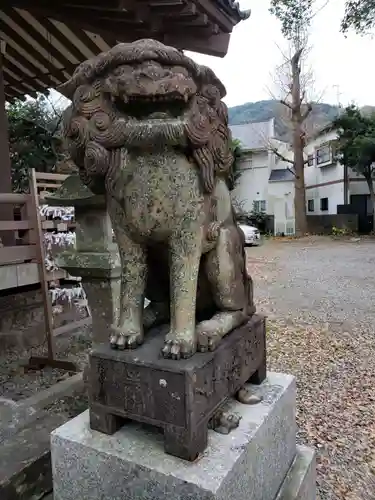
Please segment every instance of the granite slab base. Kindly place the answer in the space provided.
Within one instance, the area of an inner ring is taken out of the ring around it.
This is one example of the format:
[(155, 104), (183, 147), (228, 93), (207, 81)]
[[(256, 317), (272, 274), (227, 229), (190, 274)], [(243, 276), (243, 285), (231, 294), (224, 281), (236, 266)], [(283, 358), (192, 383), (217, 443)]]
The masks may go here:
[(296, 456), (291, 466), (276, 498), (276, 500), (316, 500), (316, 463), (314, 450), (305, 446), (297, 446)]
[(106, 435), (90, 429), (88, 410), (52, 433), (51, 442), (54, 488), (54, 500), (101, 499), (123, 500), (274, 500), (279, 494), (291, 468), (296, 460), (295, 382), (292, 376), (268, 372), (267, 378), (260, 386), (248, 385), (251, 391), (263, 399), (257, 405), (243, 405), (234, 400), (228, 401), (228, 410), (241, 416), (240, 426), (226, 435), (210, 430), (207, 450), (193, 463), (168, 455), (164, 451), (162, 433), (154, 428), (131, 422), (111, 436)]
[(30, 499), (37, 500), (41, 498), (52, 489), (52, 480), (49, 436), (51, 431), (66, 421), (64, 416), (51, 414), (18, 404), (0, 397), (0, 500), (21, 500)]

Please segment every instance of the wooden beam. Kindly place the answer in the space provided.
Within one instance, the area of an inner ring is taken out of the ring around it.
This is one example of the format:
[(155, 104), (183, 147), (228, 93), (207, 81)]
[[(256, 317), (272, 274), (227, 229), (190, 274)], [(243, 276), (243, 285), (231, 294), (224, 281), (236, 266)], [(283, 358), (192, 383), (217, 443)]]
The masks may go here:
[(210, 0), (191, 0), (197, 7), (199, 11), (207, 13), (212, 21), (218, 25), (224, 32), (231, 33), (235, 24), (231, 18), (218, 8), (217, 5), (217, 1), (215, 7), (215, 3)]
[[(90, 37), (85, 33), (84, 28), (80, 29), (76, 24), (66, 24), (66, 25), (74, 34), (90, 51), (96, 55), (101, 52), (100, 48), (96, 45)], [(95, 30), (86, 28), (86, 30), (91, 32), (96, 33)], [(114, 44), (109, 44), (110, 46)], [(86, 60), (86, 57), (83, 59)]]
[(51, 21), (51, 20), (46, 17), (40, 17), (42, 18), (37, 18), (40, 23), (45, 26), (49, 33), (76, 58), (80, 62), (86, 59), (86, 56), (80, 51), (78, 47), (65, 36), (62, 33)]
[[(3, 74), (3, 57), (0, 53), (0, 181), (1, 191), (7, 193), (12, 193), (11, 163), (9, 149), (8, 123), (5, 105), (6, 96), (13, 94), (12, 90), (7, 89), (5, 95), (5, 90)], [(13, 206), (0, 206), (0, 220), (14, 220)], [(14, 233), (5, 232), (1, 232), (0, 235), (1, 240), (4, 245), (14, 245), (15, 241), (15, 237)], [(0, 263), (2, 263), (1, 258)]]
[[(135, 38), (131, 32), (115, 33), (113, 25), (103, 27), (103, 23), (96, 24), (91, 22), (89, 17), (84, 16), (80, 16), (76, 13), (69, 17), (51, 8), (39, 8), (31, 7), (27, 9), (34, 15), (43, 15), (61, 22), (63, 23), (88, 47), (91, 52), (98, 54), (100, 50), (82, 29), (102, 36), (109, 44), (108, 40), (113, 40), (111, 44), (117, 44), (116, 40), (119, 40), (123, 42), (129, 42), (134, 41)], [(25, 0), (14, 0), (20, 8), (25, 8)], [(51, 86), (55, 87), (56, 83)]]
[(44, 172), (40, 172), (36, 171), (35, 173), (35, 177), (37, 181), (40, 180), (53, 180), (58, 182), (62, 182), (67, 179), (69, 175), (65, 174), (54, 173)]
[(90, 316), (76, 321), (72, 323), (69, 323), (53, 329), (53, 336), (56, 337), (66, 333), (90, 324), (92, 323), (92, 319)]
[(200, 13), (197, 8), (195, 4), (189, 4), (167, 5), (161, 4), (163, 5), (158, 5), (153, 7), (157, 14), (162, 15), (168, 17), (175, 17), (177, 14), (181, 18), (188, 19), (190, 18), (195, 19)]
[[(24, 85), (23, 81), (22, 80), (18, 80), (11, 76), (7, 71), (7, 67), (4, 63), (3, 73), (4, 71), (4, 79), (8, 84), (8, 85), (19, 89), (28, 95), (35, 98), (36, 96), (35, 88), (31, 90), (28, 86)], [(5, 87), (7, 87), (7, 84), (5, 84)]]
[(25, 230), (29, 230), (33, 228), (32, 222), (27, 220), (19, 221), (12, 221), (8, 220), (10, 221), (0, 221), (0, 231), (14, 231)]
[[(2, 20), (0, 20), (0, 30), (4, 33), (19, 46), (23, 49), (23, 51), (30, 54), (30, 56), (42, 66), (47, 69), (52, 76), (56, 78), (59, 82), (63, 82), (66, 78), (62, 72), (53, 64), (44, 57), (33, 47), (15, 31), (8, 25)], [(34, 72), (40, 69), (32, 65)], [(21, 60), (25, 60), (24, 58)]]
[(76, 66), (71, 62), (49, 41), (42, 35), (39, 32), (33, 25), (25, 20), (15, 9), (7, 8), (2, 8), (2, 11), (5, 12), (8, 17), (23, 30), (49, 54), (56, 60), (65, 68), (70, 72), (73, 72)]
[[(36, 249), (36, 245), (26, 245), (22, 246), (5, 246), (0, 248), (0, 262), (2, 265), (22, 262), (35, 259), (37, 255)], [(13, 234), (8, 232), (11, 236)]]
[[(116, 43), (116, 41), (129, 42), (142, 37), (153, 37), (182, 49), (223, 57), (227, 53), (229, 42), (229, 35), (235, 23), (227, 16), (216, 8), (209, 0), (191, 0), (196, 12), (206, 13), (213, 24), (213, 28), (217, 35), (211, 35), (211, 32), (206, 33), (198, 39), (190, 33), (189, 26), (178, 34), (174, 33), (168, 34), (172, 21), (171, 17), (167, 17), (169, 23), (156, 26), (160, 31), (149, 33), (150, 25), (142, 27), (142, 23), (138, 24), (137, 28), (130, 27), (125, 29), (116, 20), (98, 20), (94, 11), (91, 16), (78, 15), (76, 8), (64, 13), (63, 6), (57, 8), (45, 0), (38, 0), (38, 7), (32, 6), (28, 0), (14, 0), (14, 5), (25, 8), (35, 15), (43, 15), (64, 23), (78, 36), (78, 30), (85, 30), (96, 33), (104, 38), (110, 46)], [(168, 4), (163, 0), (153, 0), (153, 8), (161, 7), (166, 9)], [(182, 0), (173, 0), (174, 8), (186, 5)], [(220, 29), (225, 33), (219, 33)], [(110, 7), (113, 8), (113, 2)]]
[(230, 38), (230, 33), (219, 33), (221, 34), (212, 35), (208, 38), (200, 38), (192, 37), (188, 34), (182, 37), (178, 34), (174, 35), (165, 34), (164, 39), (166, 44), (169, 44), (183, 50), (187, 50), (218, 57), (223, 57), (227, 54)]
[[(51, 78), (50, 73), (43, 73), (31, 63), (9, 44), (8, 43), (6, 49), (6, 53), (15, 60), (31, 73), (34, 75), (36, 75), (39, 80), (44, 83), (50, 87), (54, 87), (56, 86), (55, 82)], [(20, 68), (19, 71), (23, 71)]]
[(18, 91), (15, 90), (10, 87), (6, 87), (4, 94), (5, 93), (6, 102), (10, 103), (14, 102), (15, 99), (18, 99), (25, 102), (26, 98), (24, 94), (21, 95)]
[[(18, 79), (22, 80), (22, 82), (34, 88), (38, 88), (39, 90), (40, 84), (36, 82), (36, 77), (32, 77), (23, 72), (22, 69), (17, 66), (10, 61), (5, 54), (4, 61), (4, 66), (6, 70), (9, 69), (13, 74), (17, 76)], [(46, 86), (45, 91), (49, 90)], [(39, 79), (42, 83), (43, 80), (39, 78)]]
[(7, 204), (19, 204), (19, 205), (27, 203), (30, 199), (30, 195), (26, 194), (19, 193), (5, 192), (6, 191), (0, 193), (0, 205)]

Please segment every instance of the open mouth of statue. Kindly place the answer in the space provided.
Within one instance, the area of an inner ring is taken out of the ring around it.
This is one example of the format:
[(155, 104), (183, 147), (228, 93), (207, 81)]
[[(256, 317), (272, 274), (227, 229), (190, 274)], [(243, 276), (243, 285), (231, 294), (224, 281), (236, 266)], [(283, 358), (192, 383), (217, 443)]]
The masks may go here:
[(187, 108), (187, 103), (188, 99), (179, 93), (171, 93), (148, 96), (132, 95), (127, 97), (127, 103), (123, 100), (120, 107), (128, 117), (132, 117), (138, 120), (151, 120), (176, 119), (182, 117)]

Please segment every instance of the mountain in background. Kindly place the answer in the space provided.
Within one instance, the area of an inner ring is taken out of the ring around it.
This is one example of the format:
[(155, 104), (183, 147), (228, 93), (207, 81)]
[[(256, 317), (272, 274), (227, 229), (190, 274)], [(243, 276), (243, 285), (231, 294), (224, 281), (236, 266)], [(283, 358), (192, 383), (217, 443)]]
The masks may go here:
[[(286, 121), (281, 118), (285, 115), (286, 108), (277, 100), (261, 100), (263, 101), (251, 102), (229, 108), (229, 122), (231, 125), (248, 123), (254, 122), (267, 121), (272, 118), (275, 118), (275, 130), (278, 138), (289, 142), (291, 139), (291, 134)], [(323, 103), (315, 103), (307, 121), (307, 130), (317, 130), (322, 128), (336, 118), (340, 108), (334, 105)], [(370, 113), (375, 111), (375, 106), (365, 106), (361, 110), (366, 113)]]

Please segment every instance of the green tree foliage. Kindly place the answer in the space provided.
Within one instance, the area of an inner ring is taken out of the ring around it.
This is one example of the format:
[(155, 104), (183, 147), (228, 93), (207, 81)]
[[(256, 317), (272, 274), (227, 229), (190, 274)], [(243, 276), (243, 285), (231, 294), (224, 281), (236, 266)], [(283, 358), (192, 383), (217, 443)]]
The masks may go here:
[(345, 8), (345, 14), (341, 24), (342, 31), (345, 33), (350, 29), (354, 29), (355, 32), (362, 35), (372, 29), (375, 25), (375, 0), (347, 0)]
[(15, 100), (7, 107), (10, 155), (12, 174), (12, 183), (13, 191), (18, 192), (24, 192), (28, 190), (28, 172), (29, 168), (34, 168), (39, 171), (46, 172), (52, 172), (54, 169), (59, 156), (59, 151), (60, 141), (57, 136), (57, 133), (61, 119), (61, 113), (54, 109), (45, 96), (41, 95), (37, 99), (24, 101)]
[[(341, 163), (355, 171), (364, 177), (368, 185), (373, 207), (375, 207), (375, 197), (373, 181), (373, 177), (375, 170), (375, 113), (368, 115), (363, 114), (358, 107), (351, 105), (345, 109), (341, 115), (332, 123), (338, 130), (338, 139), (336, 149), (336, 154)], [(373, 213), (375, 219), (375, 211)]]
[(300, 32), (306, 29), (310, 25), (314, 0), (271, 0), (270, 11), (281, 23), (281, 30), (284, 37), (288, 40), (294, 42), (296, 38), (300, 36)]
[[(307, 17), (310, 23), (313, 16), (312, 12), (313, 8), (314, 0), (271, 0), (271, 6), (270, 11), (281, 21), (283, 34), (287, 39), (291, 39), (291, 33), (295, 32), (298, 28), (302, 26)], [(345, 34), (349, 29), (353, 29), (357, 34), (363, 34), (375, 27), (375, 0), (346, 0), (345, 5), (345, 13), (341, 23), (341, 29)]]

